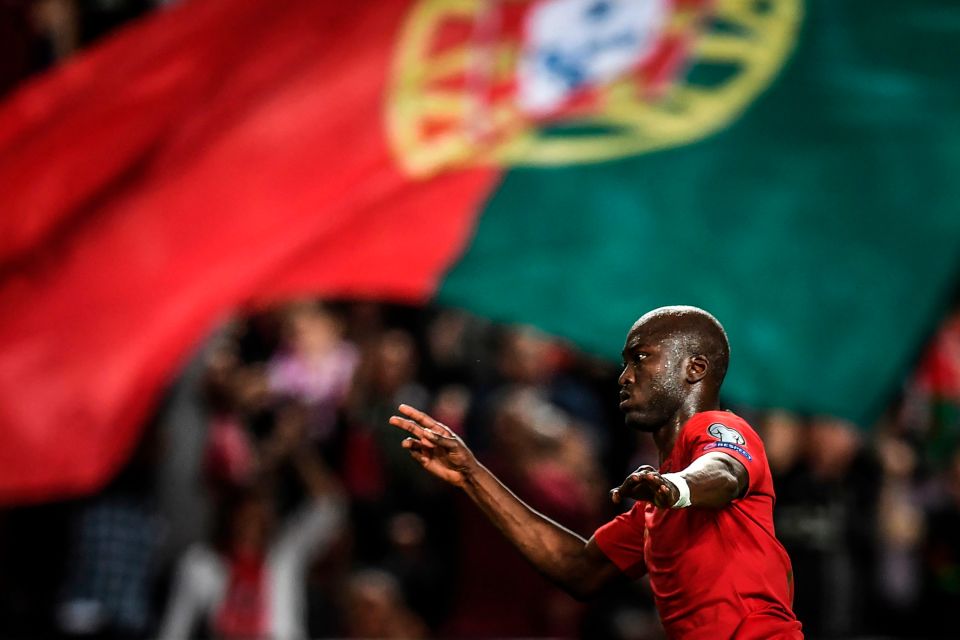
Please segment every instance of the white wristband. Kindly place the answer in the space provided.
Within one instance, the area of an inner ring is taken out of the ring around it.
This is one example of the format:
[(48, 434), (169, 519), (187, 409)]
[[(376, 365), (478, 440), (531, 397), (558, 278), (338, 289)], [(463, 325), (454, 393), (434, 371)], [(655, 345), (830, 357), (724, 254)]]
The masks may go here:
[(660, 476), (668, 480), (678, 488), (679, 492), (679, 496), (677, 500), (672, 506), (673, 509), (679, 509), (691, 506), (690, 489), (686, 480), (678, 473), (667, 473)]

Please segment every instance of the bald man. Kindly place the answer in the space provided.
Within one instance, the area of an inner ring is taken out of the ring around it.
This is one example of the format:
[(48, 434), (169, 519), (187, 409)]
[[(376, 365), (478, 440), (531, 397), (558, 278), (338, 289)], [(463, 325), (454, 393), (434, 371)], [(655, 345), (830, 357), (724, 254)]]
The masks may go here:
[(761, 439), (743, 419), (719, 407), (719, 391), (728, 366), (729, 347), (725, 330), (712, 315), (696, 307), (676, 306), (656, 309), (639, 318), (627, 334), (620, 377), (620, 407), (628, 426), (651, 434), (659, 453), (659, 468), (641, 466), (610, 494), (615, 504), (627, 497), (637, 501), (630, 510), (599, 528), (588, 541), (528, 507), (483, 466), (455, 433), (420, 410), (402, 404), (389, 423), (410, 433), (402, 444), (427, 471), (465, 491), (497, 527), (543, 575), (579, 599), (591, 596), (620, 573), (636, 578), (648, 573), (662, 623), (670, 639), (694, 640), (802, 638), (801, 627), (792, 611), (792, 572), (789, 558), (774, 534), (772, 509), (775, 500), (770, 470)]

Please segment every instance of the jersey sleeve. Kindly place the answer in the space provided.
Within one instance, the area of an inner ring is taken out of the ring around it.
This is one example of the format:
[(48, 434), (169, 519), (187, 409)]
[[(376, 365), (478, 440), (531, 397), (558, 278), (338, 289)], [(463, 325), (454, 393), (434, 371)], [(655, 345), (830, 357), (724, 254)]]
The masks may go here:
[(593, 538), (602, 552), (625, 574), (634, 579), (640, 578), (647, 572), (644, 557), (644, 546), (645, 530), (643, 510), (645, 504), (637, 502), (631, 510), (618, 516), (595, 531)]
[(741, 463), (747, 471), (749, 484), (745, 495), (756, 490), (764, 478), (766, 471), (765, 454), (760, 437), (746, 422), (732, 414), (730, 417), (715, 418), (702, 424), (693, 425), (686, 435), (688, 440), (687, 445), (691, 462), (709, 453), (718, 452), (728, 455)]

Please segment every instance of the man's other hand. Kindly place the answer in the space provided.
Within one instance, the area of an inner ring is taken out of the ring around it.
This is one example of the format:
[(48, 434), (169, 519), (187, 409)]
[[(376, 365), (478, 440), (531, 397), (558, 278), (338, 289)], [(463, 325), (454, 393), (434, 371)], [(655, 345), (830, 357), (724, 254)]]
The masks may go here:
[(619, 505), (624, 497), (646, 502), (651, 502), (658, 507), (668, 508), (673, 506), (679, 498), (679, 490), (673, 483), (666, 479), (654, 468), (648, 465), (643, 465), (629, 475), (619, 487), (610, 491), (612, 501)]

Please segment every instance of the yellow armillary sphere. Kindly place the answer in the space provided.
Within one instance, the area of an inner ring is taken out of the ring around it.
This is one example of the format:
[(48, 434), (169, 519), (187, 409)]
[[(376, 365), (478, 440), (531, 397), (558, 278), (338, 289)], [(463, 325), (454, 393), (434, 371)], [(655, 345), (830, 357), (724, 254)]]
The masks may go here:
[(481, 165), (547, 166), (594, 162), (688, 144), (711, 134), (733, 121), (772, 81), (793, 47), (803, 13), (800, 0), (450, 0), (422, 0), (411, 9), (400, 32), (389, 83), (385, 113), (390, 145), (401, 167), (412, 176), (428, 176), (448, 169)]

